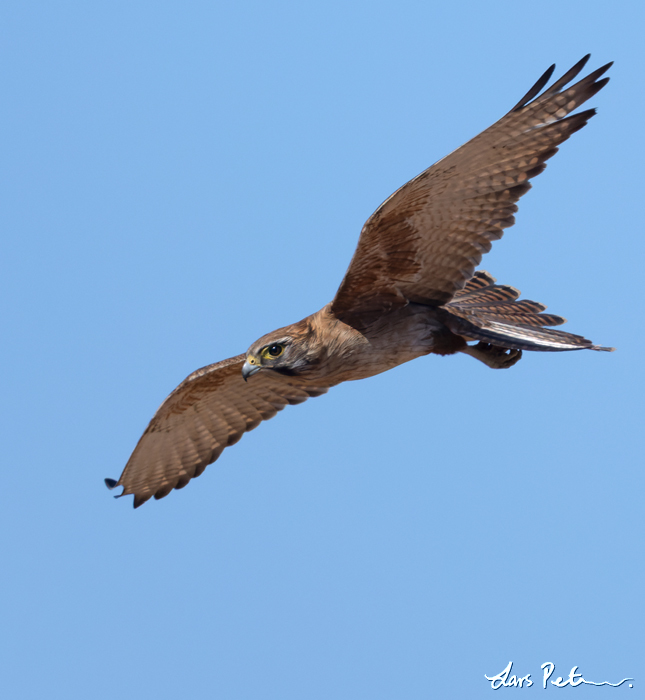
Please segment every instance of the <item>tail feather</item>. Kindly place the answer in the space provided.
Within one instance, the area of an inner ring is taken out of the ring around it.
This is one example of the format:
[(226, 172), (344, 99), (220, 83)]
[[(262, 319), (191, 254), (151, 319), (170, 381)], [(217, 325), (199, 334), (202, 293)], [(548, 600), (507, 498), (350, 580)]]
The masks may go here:
[(513, 287), (506, 285), (491, 284), (479, 289), (469, 290), (470, 281), (466, 287), (455, 295), (449, 304), (465, 308), (475, 305), (484, 305), (492, 303), (516, 300), (520, 295), (520, 291)]
[(520, 295), (519, 290), (509, 286), (496, 284), (495, 278), (485, 271), (478, 271), (462, 290), (447, 304), (442, 307), (444, 321), (451, 331), (469, 340), (479, 340), (504, 348), (539, 351), (564, 351), (584, 349), (612, 351), (612, 348), (598, 346), (582, 336), (545, 327), (563, 324), (567, 320), (560, 316), (540, 313), (547, 308), (542, 304), (529, 300), (516, 301)]
[(502, 314), (538, 314), (547, 308), (545, 305), (526, 299), (514, 302), (511, 300), (478, 303), (474, 298), (467, 306), (460, 304), (458, 306), (477, 312), (481, 308), (482, 310), (489, 309)]
[(513, 325), (522, 325), (532, 327), (536, 327), (557, 326), (566, 323), (566, 319), (562, 317), (552, 314), (526, 313), (516, 313), (512, 312), (506, 313), (500, 313), (496, 308), (492, 312), (484, 311), (474, 311), (478, 318), (490, 321), (496, 321)]

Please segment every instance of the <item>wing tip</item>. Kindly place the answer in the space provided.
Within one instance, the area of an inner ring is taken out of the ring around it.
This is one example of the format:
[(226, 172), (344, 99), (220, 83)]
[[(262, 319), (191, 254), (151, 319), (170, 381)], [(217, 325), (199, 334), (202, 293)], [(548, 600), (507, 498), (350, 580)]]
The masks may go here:
[(112, 490), (117, 487), (118, 483), (118, 481), (110, 478), (106, 478), (105, 477), (104, 482), (106, 486), (109, 490)]
[(616, 351), (616, 348), (612, 347), (608, 347), (596, 345), (592, 345), (588, 348), (595, 351), (612, 352)]
[(591, 57), (591, 53), (589, 52), (580, 59), (574, 66), (572, 70), (576, 70), (579, 72), (583, 69), (590, 59)]
[[(551, 96), (561, 91), (568, 84), (577, 77), (589, 61), (592, 54), (588, 53), (580, 60), (559, 79), (544, 92), (541, 92), (551, 78), (555, 68), (555, 64), (549, 67), (535, 84), (528, 92), (510, 111), (512, 112), (521, 110), (537, 98)], [(613, 64), (613, 60), (590, 74), (580, 82), (590, 81), (594, 85), (592, 92), (584, 99), (589, 99), (605, 86), (609, 79), (598, 81), (598, 78), (606, 72)]]
[(133, 508), (136, 509), (138, 508), (150, 499), (152, 494), (150, 495), (143, 496), (139, 496), (135, 494), (134, 496), (133, 503)]

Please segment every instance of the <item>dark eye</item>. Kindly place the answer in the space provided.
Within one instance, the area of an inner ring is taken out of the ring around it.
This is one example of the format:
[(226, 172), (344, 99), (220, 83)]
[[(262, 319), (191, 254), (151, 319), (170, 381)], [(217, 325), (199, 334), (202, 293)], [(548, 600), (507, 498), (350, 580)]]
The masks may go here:
[(281, 355), (285, 347), (281, 344), (272, 344), (267, 349), (267, 354), (271, 357), (275, 358)]

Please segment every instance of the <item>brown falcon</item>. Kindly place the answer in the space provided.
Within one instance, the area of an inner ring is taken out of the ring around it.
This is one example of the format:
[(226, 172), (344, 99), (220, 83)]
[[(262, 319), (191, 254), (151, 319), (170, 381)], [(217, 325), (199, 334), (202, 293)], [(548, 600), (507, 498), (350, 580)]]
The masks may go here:
[(118, 481), (106, 479), (108, 487), (123, 486), (122, 495), (133, 494), (135, 508), (153, 496), (158, 500), (201, 474), (226, 448), (289, 404), (297, 404), (321, 394), (341, 382), (367, 378), (429, 353), (447, 355), (462, 352), (495, 369), (511, 367), (520, 359), (523, 351), (612, 350), (592, 344), (585, 337), (547, 328), (564, 323), (563, 317), (543, 313), (545, 305), (519, 298), (519, 290), (499, 283), (488, 273), (474, 268), (513, 222), (519, 198), (530, 189), (529, 180), (542, 172), (560, 145), (596, 114), (593, 109), (570, 114), (605, 86), (609, 78), (600, 78), (612, 64), (607, 64), (567, 88), (588, 61), (588, 55), (540, 95), (556, 67), (551, 66), (515, 107), (496, 123), (401, 187), (374, 212), (364, 225), (354, 255), (334, 299), (321, 310), (296, 323), (267, 334), (252, 344), (246, 353), (194, 371), (166, 398), (143, 434)]

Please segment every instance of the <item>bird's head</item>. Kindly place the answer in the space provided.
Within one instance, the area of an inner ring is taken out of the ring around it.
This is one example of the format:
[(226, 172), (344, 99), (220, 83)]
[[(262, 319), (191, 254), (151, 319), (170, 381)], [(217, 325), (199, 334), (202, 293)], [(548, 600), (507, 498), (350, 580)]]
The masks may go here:
[(246, 381), (251, 376), (262, 370), (271, 370), (284, 375), (293, 376), (303, 374), (315, 363), (317, 354), (312, 348), (310, 329), (306, 327), (300, 328), (298, 323), (293, 326), (275, 331), (262, 337), (253, 344), (246, 353), (246, 358), (242, 370), (242, 376)]

